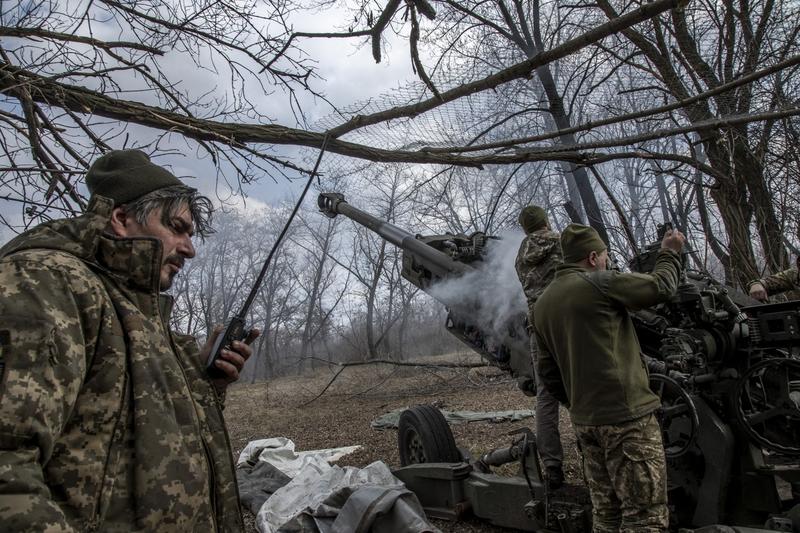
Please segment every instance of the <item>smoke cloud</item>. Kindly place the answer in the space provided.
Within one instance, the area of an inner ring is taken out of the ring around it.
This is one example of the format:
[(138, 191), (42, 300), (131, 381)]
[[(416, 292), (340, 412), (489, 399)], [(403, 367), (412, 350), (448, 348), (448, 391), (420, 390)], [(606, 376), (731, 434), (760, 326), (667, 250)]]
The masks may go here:
[(466, 317), (486, 333), (492, 333), (501, 339), (507, 335), (511, 318), (527, 313), (527, 305), (525, 296), (515, 270), (515, 258), (525, 234), (519, 230), (505, 230), (498, 235), (499, 239), (490, 240), (487, 246), (487, 253), (484, 261), (472, 264), (475, 270), (457, 278), (445, 280), (430, 287), (428, 291), (433, 297), (444, 303), (455, 313)]

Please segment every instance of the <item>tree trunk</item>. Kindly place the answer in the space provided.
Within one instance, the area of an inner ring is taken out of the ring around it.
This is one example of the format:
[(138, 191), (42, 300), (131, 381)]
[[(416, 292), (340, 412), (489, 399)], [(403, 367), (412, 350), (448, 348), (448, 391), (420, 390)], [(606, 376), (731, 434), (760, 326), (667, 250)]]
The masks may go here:
[[(585, 168), (576, 166), (569, 162), (567, 165), (577, 187), (589, 225), (597, 231), (603, 241), (608, 245), (609, 239), (606, 226), (603, 220), (601, 210)], [(561, 130), (569, 128), (571, 124), (564, 107), (563, 100), (556, 87), (555, 82), (548, 66), (536, 68), (537, 74), (548, 99), (548, 108), (557, 128)], [(559, 135), (559, 141), (566, 145), (575, 144), (576, 140), (573, 134)], [(528, 57), (532, 57), (529, 52)]]
[[(305, 317), (305, 322), (301, 339), (301, 345), (300, 358), (305, 359), (308, 355), (309, 347), (313, 339), (314, 319), (314, 310), (316, 309), (320, 295), (320, 285), (329, 249), (332, 236), (331, 228), (332, 224), (332, 219), (328, 219), (328, 224), (323, 242), (322, 248), (319, 252), (314, 274), (313, 282), (310, 294)], [(312, 368), (316, 367), (314, 360), (312, 360)]]
[(368, 288), (366, 323), (367, 344), (369, 357), (374, 359), (379, 357), (378, 348), (376, 344), (375, 325), (375, 312), (377, 292), (378, 285), (383, 268), (385, 253), (385, 249), (387, 244), (385, 240), (381, 240), (380, 250), (371, 282)]

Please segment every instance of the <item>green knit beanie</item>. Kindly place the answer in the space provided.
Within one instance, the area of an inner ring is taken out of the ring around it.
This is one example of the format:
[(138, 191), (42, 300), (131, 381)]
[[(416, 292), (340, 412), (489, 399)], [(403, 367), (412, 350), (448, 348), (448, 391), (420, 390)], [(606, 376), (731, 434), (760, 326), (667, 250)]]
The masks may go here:
[(113, 200), (115, 206), (125, 204), (155, 190), (171, 186), (185, 185), (170, 172), (160, 166), (153, 164), (145, 153), (139, 150), (113, 150), (98, 158), (91, 166), (86, 176), (86, 184), (92, 196), (99, 195)]
[(590, 252), (594, 251), (600, 253), (606, 249), (606, 245), (600, 237), (596, 230), (588, 226), (572, 223), (562, 232), (560, 241), (565, 263), (575, 263), (587, 258)]
[(522, 209), (519, 215), (518, 221), (527, 234), (543, 228), (547, 225), (547, 215), (544, 209), (538, 206), (530, 205)]

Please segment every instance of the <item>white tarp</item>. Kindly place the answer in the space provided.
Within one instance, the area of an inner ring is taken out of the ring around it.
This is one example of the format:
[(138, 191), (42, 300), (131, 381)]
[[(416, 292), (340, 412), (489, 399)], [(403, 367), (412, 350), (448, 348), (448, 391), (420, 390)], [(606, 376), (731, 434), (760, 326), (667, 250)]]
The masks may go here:
[(245, 463), (257, 454), (259, 461), (268, 462), (290, 477), (294, 477), (303, 467), (311, 465), (321, 468), (360, 448), (360, 445), (325, 449), (295, 452), (295, 445), (292, 440), (282, 437), (273, 437), (249, 442), (241, 453), (237, 462), (237, 466)]
[(362, 469), (314, 464), (305, 465), (290, 482), (273, 493), (261, 507), (256, 519), (256, 526), (264, 533), (276, 533), (280, 531), (319, 531), (323, 533), (347, 533), (372, 531), (391, 532), (439, 532), (427, 523), (424, 513), (416, 497), (395, 477), (384, 463), (377, 461)]

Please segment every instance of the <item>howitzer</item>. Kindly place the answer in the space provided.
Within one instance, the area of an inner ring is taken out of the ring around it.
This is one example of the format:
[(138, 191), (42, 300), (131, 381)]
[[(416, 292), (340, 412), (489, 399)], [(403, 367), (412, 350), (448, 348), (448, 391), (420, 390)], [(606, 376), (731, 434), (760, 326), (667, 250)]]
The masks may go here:
[[(671, 529), (747, 533), (800, 530), (800, 359), (800, 301), (762, 305), (711, 278), (707, 273), (688, 271), (671, 301), (631, 315), (645, 356), (663, 364), (663, 374), (651, 374), (650, 386), (663, 402), (657, 414), (661, 426), (666, 456)], [(585, 487), (568, 483), (556, 492), (547, 489), (536, 449), (536, 436), (528, 430), (516, 437), (510, 446), (491, 451), (474, 460), (460, 452), (444, 419), (436, 416), (427, 405), (406, 410), (400, 418), (398, 441), (402, 467), (394, 472), (418, 497), (428, 513), (455, 520), (468, 512), (501, 526), (536, 532), (588, 533), (591, 529), (591, 514)], [(629, 263), (633, 267), (649, 267), (660, 245), (660, 238)], [(494, 475), (490, 467), (518, 462), (520, 475), (512, 478)]]
[[(662, 399), (660, 419), (668, 461), (669, 490), (676, 521), (683, 524), (704, 525), (721, 522), (740, 525), (767, 524), (779, 531), (780, 520), (794, 521), (794, 531), (800, 530), (800, 361), (797, 356), (800, 340), (800, 301), (761, 305), (747, 296), (718, 282), (704, 272), (686, 270), (675, 295), (670, 301), (632, 315), (643, 353), (664, 362), (665, 369), (681, 372), (678, 381), (662, 375), (651, 375), (651, 385)], [(652, 245), (630, 263), (631, 267), (650, 266)], [(780, 514), (793, 508), (792, 517), (780, 519)]]
[(448, 308), (446, 327), (448, 331), (479, 354), (489, 363), (506, 371), (518, 379), (519, 387), (527, 394), (535, 394), (535, 386), (524, 313), (510, 317), (498, 331), (492, 331), (475, 319), (481, 302), (469, 295), (460, 294), (453, 297), (431, 290), (437, 283), (473, 272), (485, 255), (488, 242), (494, 238), (478, 231), (472, 235), (450, 234), (423, 236), (410, 233), (386, 221), (377, 218), (348, 204), (341, 193), (321, 193), (318, 198), (318, 207), (325, 216), (334, 217), (341, 214), (370, 230), (403, 251), (402, 269), (401, 276), (442, 303)]

